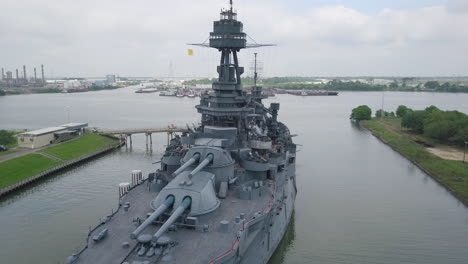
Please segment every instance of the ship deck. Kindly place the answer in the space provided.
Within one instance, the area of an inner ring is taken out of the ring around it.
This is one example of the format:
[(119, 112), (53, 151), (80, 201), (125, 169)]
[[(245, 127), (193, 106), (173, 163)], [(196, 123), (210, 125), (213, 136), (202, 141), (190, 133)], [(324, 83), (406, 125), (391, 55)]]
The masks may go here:
[[(164, 234), (174, 243), (158, 254), (151, 257), (138, 256), (137, 252), (140, 246), (135, 240), (130, 239), (130, 235), (138, 225), (134, 221), (137, 217), (144, 221), (148, 213), (152, 213), (151, 201), (156, 197), (158, 193), (148, 191), (147, 183), (143, 183), (133, 189), (122, 198), (122, 204), (130, 203), (130, 209), (126, 212), (122, 207), (110, 218), (106, 222), (92, 232), (89, 237), (88, 248), (81, 253), (76, 263), (127, 263), (131, 264), (168, 263), (208, 263), (232, 248), (237, 231), (241, 229), (241, 224), (235, 223), (235, 218), (243, 212), (246, 220), (251, 219), (257, 212), (262, 211), (267, 207), (272, 196), (272, 189), (265, 184), (262, 188), (262, 196), (252, 200), (241, 200), (238, 196), (238, 186), (231, 185), (226, 198), (221, 200), (221, 204), (219, 208), (210, 214), (198, 216), (199, 226), (208, 225), (208, 232), (202, 232), (203, 228), (190, 228), (179, 227), (174, 231), (169, 231)], [(108, 229), (108, 234), (102, 241), (94, 242), (92, 238), (104, 229)], [(141, 233), (153, 235), (159, 229), (160, 225), (150, 225)], [(229, 220), (229, 229), (227, 233), (219, 230), (221, 220)], [(128, 243), (128, 247), (124, 247), (123, 243)]]

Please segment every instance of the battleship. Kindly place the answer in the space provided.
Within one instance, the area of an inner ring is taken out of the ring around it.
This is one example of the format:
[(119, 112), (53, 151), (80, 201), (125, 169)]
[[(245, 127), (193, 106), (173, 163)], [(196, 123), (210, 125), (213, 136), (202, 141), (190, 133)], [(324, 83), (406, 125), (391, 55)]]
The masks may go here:
[(251, 263), (267, 263), (283, 238), (293, 214), (297, 190), (295, 169), (296, 159), (296, 145), (287, 126), (278, 120), (280, 105), (272, 102), (267, 108), (262, 101), (268, 96), (262, 95), (262, 87), (255, 85), (249, 95), (242, 89), (241, 77), (245, 69), (239, 65), (238, 52), (245, 48), (258, 47), (263, 45), (247, 43), (242, 22), (238, 21), (230, 0), (230, 9), (221, 9), (221, 19), (215, 22), (207, 44), (198, 44), (216, 49), (221, 53), (220, 64), (217, 68), (218, 79), (212, 83), (212, 92), (202, 94), (196, 109), (201, 116), (201, 123), (175, 136), (170, 140), (160, 161), (160, 167), (143, 179), (141, 171), (132, 171), (132, 183), (120, 183), (119, 188), (119, 206), (117, 210), (103, 218), (98, 226), (90, 230), (84, 248), (66, 259), (64, 263), (121, 263), (125, 264), (176, 263), (208, 263), (212, 264)]

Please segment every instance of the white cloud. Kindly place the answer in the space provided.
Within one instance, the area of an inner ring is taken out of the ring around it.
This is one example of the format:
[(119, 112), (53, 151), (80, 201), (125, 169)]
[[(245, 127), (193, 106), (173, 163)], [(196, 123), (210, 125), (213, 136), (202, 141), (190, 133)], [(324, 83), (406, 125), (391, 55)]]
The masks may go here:
[[(213, 74), (218, 60), (216, 51), (197, 49), (194, 57), (187, 57), (185, 43), (205, 41), (212, 28), (212, 21), (217, 19), (220, 7), (226, 6), (226, 1), (216, 0), (182, 1), (156, 1), (144, 0), (132, 1), (90, 0), (74, 1), (54, 0), (44, 1), (22, 0), (3, 3), (0, 21), (0, 64), (11, 69), (23, 64), (36, 65), (43, 63), (54, 69), (55, 75), (99, 76), (111, 72), (136, 76), (167, 76), (171, 60), (177, 75), (194, 76)], [(367, 14), (347, 6), (326, 6), (293, 13), (284, 7), (292, 2), (245, 1), (238, 4), (239, 17), (244, 23), (244, 30), (259, 42), (272, 42), (280, 44), (275, 48), (268, 48), (258, 51), (264, 62), (265, 74), (272, 75), (438, 75), (467, 74), (465, 65), (468, 60), (468, 17), (464, 11), (468, 11), (467, 0), (449, 0), (447, 6), (436, 6), (407, 10), (384, 9), (377, 14)], [(242, 51), (241, 61), (246, 67), (252, 56), (252, 51)]]

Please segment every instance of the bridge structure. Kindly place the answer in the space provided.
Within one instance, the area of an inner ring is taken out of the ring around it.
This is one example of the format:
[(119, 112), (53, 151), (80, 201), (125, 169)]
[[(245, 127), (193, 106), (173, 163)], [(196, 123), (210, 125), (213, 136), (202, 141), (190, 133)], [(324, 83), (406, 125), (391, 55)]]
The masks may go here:
[(129, 146), (131, 150), (132, 146), (132, 135), (139, 134), (144, 134), (146, 138), (146, 150), (152, 152), (152, 134), (159, 133), (167, 133), (167, 144), (169, 145), (170, 140), (172, 139), (175, 133), (180, 133), (189, 131), (188, 124), (186, 128), (174, 126), (175, 125), (171, 125), (166, 127), (152, 128), (140, 128), (118, 129), (114, 129), (92, 128), (93, 132), (104, 135), (109, 135), (118, 136), (121, 142), (124, 141), (127, 149)]

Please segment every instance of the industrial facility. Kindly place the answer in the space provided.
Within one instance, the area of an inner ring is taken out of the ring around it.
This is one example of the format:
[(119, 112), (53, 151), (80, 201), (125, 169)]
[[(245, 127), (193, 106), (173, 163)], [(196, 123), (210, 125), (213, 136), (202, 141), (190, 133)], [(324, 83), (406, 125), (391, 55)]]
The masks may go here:
[(38, 79), (36, 66), (33, 69), (33, 75), (28, 77), (26, 65), (23, 65), (21, 75), (18, 69), (15, 70), (15, 76), (13, 76), (13, 72), (9, 70), (5, 71), (5, 68), (1, 68), (1, 74), (0, 87), (12, 88), (17, 87), (41, 87), (45, 86), (46, 82), (44, 72), (44, 65), (41, 65), (41, 75)]
[(54, 127), (50, 127), (37, 130), (30, 131), (22, 133), (17, 136), (18, 143), (18, 147), (23, 148), (27, 148), (34, 149), (61, 142), (66, 141), (81, 135), (83, 131), (88, 125), (87, 123), (70, 123)]

